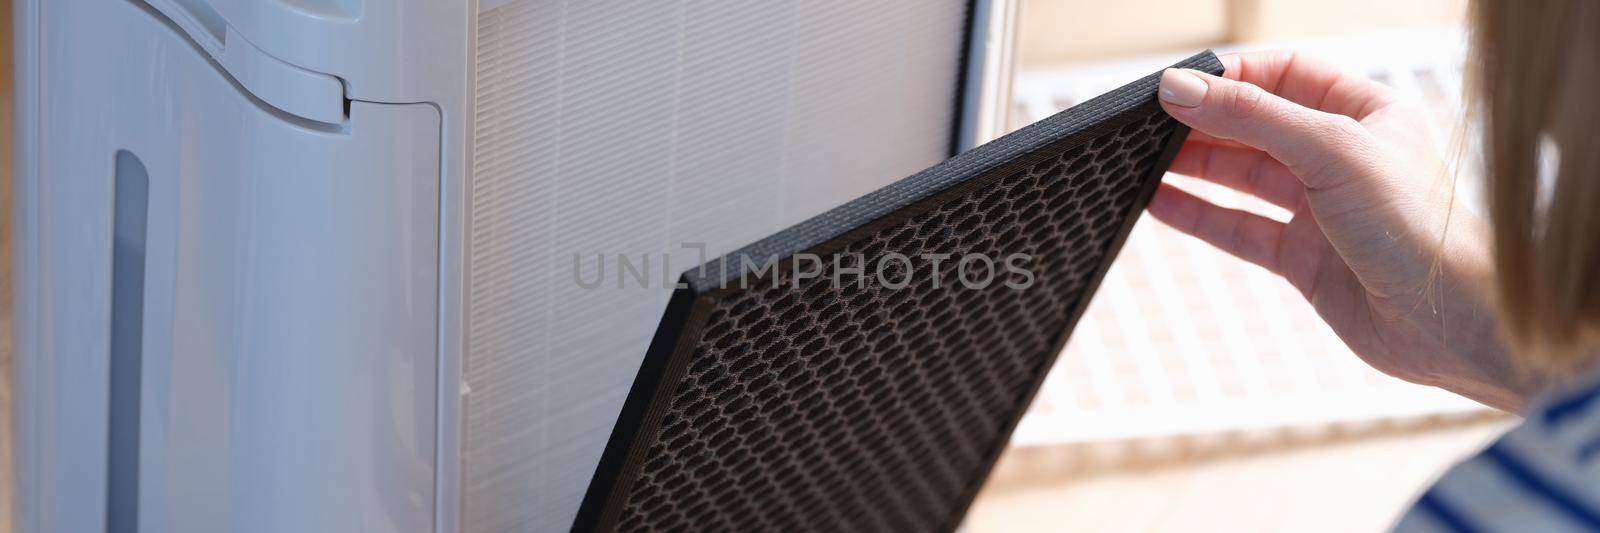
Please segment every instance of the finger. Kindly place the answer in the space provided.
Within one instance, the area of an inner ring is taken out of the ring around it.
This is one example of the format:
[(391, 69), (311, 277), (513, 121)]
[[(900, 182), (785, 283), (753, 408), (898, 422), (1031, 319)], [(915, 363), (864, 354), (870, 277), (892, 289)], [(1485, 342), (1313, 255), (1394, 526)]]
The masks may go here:
[(1218, 138), (1236, 141), (1261, 150), (1283, 164), (1309, 189), (1328, 189), (1342, 184), (1362, 162), (1374, 159), (1370, 135), (1354, 119), (1307, 108), (1272, 94), (1255, 85), (1185, 69), (1168, 69), (1163, 73), (1158, 94), (1163, 108), (1173, 117), (1194, 129)]
[(1392, 89), (1367, 77), (1347, 72), (1319, 59), (1292, 51), (1280, 50), (1226, 54), (1219, 57), (1225, 68), (1225, 78), (1252, 84), (1300, 105), (1325, 112), (1343, 115), (1359, 120), (1396, 99)]
[(1149, 212), (1157, 219), (1179, 231), (1196, 237), (1228, 253), (1279, 274), (1278, 249), (1286, 224), (1247, 212), (1217, 206), (1163, 182), (1159, 187), (1148, 207)]
[(1297, 209), (1305, 197), (1305, 187), (1283, 164), (1273, 159), (1260, 150), (1200, 142), (1185, 142), (1170, 167), (1171, 172), (1207, 180), (1262, 199), (1277, 206), (1293, 211)]

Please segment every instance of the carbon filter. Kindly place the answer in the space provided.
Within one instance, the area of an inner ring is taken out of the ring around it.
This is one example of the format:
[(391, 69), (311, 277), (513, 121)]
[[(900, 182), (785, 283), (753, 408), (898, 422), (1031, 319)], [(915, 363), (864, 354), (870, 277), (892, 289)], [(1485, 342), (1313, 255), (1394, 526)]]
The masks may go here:
[[(1155, 100), (1157, 75), (1151, 75), (886, 187), (684, 274), (647, 354), (574, 525), (575, 531), (950, 531), (956, 528), (1187, 132), (1161, 111)], [(1221, 74), (1222, 66), (1209, 51), (1176, 65)]]

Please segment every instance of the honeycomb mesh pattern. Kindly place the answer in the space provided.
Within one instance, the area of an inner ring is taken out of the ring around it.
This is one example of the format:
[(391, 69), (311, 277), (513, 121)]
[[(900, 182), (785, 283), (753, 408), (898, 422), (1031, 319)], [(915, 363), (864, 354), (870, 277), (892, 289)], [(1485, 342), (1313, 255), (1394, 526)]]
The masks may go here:
[[(832, 283), (835, 265), (825, 256), (820, 276), (792, 284), (790, 269), (779, 269), (779, 289), (764, 281), (717, 295), (681, 380), (675, 386), (615, 524), (623, 531), (725, 530), (730, 531), (943, 531), (953, 529), (1061, 344), (1078, 307), (1127, 222), (1175, 126), (1162, 113), (1146, 111), (1143, 116), (1110, 133), (843, 245), (838, 255), (863, 258), (870, 274), (886, 253), (901, 253), (911, 261), (883, 261), (885, 277), (840, 275), (845, 284)], [(962, 279), (958, 260), (932, 261), (923, 254), (982, 254), (1001, 259), (1017, 252), (1033, 258), (1021, 264), (1038, 277), (1030, 288), (1012, 288), (1027, 279), (998, 265), (991, 271), (974, 262)], [(988, 272), (996, 277), (986, 288), (969, 287), (959, 280), (982, 280)], [(883, 286), (880, 280), (914, 280), (899, 290)]]

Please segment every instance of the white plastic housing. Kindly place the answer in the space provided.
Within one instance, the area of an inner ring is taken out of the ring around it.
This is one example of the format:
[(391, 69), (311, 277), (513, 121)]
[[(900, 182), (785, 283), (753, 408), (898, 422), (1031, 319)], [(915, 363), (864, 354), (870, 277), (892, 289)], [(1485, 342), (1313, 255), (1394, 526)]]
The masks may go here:
[[(18, 186), (18, 524), (22, 531), (240, 531), (432, 531), (436, 514), (441, 113), (435, 105), (351, 102), (336, 124), (314, 122), (270, 106), (244, 89), (183, 32), (146, 5), (122, 0), (52, 0), (22, 4)], [(113, 310), (113, 240), (119, 158), (147, 177), (143, 222), (141, 306)], [(109, 398), (118, 385), (112, 371), (118, 357), (143, 359), (130, 369), (138, 408), (112, 416), (129, 398)], [(110, 337), (116, 321), (143, 321), (137, 346), (117, 346)], [(108, 488), (108, 471), (132, 470), (134, 485)]]

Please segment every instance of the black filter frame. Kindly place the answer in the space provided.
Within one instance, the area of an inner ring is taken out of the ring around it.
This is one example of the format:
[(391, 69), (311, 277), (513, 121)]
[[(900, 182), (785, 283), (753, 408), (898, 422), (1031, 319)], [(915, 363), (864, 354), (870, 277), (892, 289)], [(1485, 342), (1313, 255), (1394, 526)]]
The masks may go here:
[[(1095, 206), (1114, 206), (1116, 211), (1098, 215), (1114, 219), (1113, 232), (1081, 240), (1094, 264), (1084, 268), (1085, 276), (1058, 322), (1065, 326), (1049, 337), (1051, 345), (1029, 352), (1026, 377), (1009, 402), (999, 424), (974, 424), (968, 435), (981, 449), (977, 466), (955, 476), (944, 494), (958, 495), (932, 499), (952, 508), (930, 511), (941, 518), (917, 529), (955, 530), (1063, 347), (1107, 270), (1189, 131), (1163, 113), (1156, 100), (1158, 72), (969, 151), (727, 255), (685, 272), (673, 293), (576, 517), (573, 531), (651, 530), (621, 520), (645, 468), (671, 444), (662, 441), (663, 422), (685, 388), (691, 366), (717, 352), (704, 345), (708, 324), (720, 302), (742, 297), (743, 292), (773, 290), (771, 283), (795, 270), (795, 255), (808, 253), (827, 261), (889, 229), (1027, 172), (1137, 125), (1152, 124), (1140, 146), (1156, 143), (1154, 155), (1141, 160), (1140, 167), (1119, 167), (1138, 176), (1121, 178), (1133, 184), (1131, 204), (1101, 203)], [(830, 526), (862, 530), (901, 529), (908, 523), (877, 517), (856, 508), (845, 515), (829, 509), (800, 509), (804, 512), (835, 513)], [(1220, 75), (1224, 67), (1209, 50), (1173, 65)], [(810, 482), (844, 494), (856, 489), (849, 475)], [(961, 346), (982, 346), (973, 339), (944, 338), (970, 334), (963, 330), (926, 332), (941, 343), (962, 342)], [(905, 412), (875, 413), (888, 419), (919, 416), (916, 407), (897, 401), (894, 408)], [(734, 476), (729, 482), (764, 473), (728, 467), (709, 475)], [(737, 522), (739, 529), (771, 529), (768, 519), (750, 519)], [(820, 457), (846, 464), (869, 464), (878, 457)], [(683, 496), (701, 512), (726, 502), (694, 500), (702, 496)], [(737, 414), (718, 410), (705, 416), (724, 417), (723, 425), (733, 428)], [(687, 460), (716, 462), (715, 451), (703, 450)], [(960, 356), (981, 361), (987, 354), (967, 349)], [(851, 402), (850, 407), (871, 411), (876, 404)], [(719, 530), (731, 524), (722, 522), (695, 525)], [(774, 331), (786, 328), (781, 320), (766, 327)], [(790, 291), (798, 298), (803, 289), (797, 285)], [(756, 494), (757, 499), (775, 496)]]

